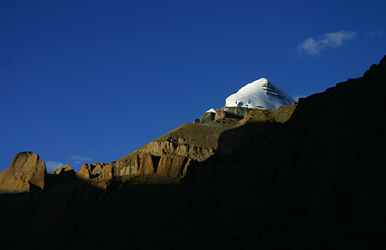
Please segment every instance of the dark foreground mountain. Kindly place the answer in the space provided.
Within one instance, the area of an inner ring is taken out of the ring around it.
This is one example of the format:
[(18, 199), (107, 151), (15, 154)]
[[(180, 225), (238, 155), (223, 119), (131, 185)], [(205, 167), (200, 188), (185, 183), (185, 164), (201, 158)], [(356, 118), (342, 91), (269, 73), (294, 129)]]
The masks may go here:
[[(216, 151), (204, 161), (192, 160), (183, 178), (141, 174), (117, 176), (86, 181), (76, 178), (69, 168), (53, 173), (56, 180), (44, 188), (43, 192), (5, 193), (0, 196), (0, 218), (1, 224), (0, 247), (13, 249), (225, 249), (384, 249), (386, 245), (386, 115), (386, 57), (378, 65), (374, 65), (361, 78), (351, 79), (325, 91), (300, 100), (290, 119), (283, 124), (279, 121), (287, 111), (285, 107), (271, 114), (261, 111), (250, 112), (248, 122), (220, 132)], [(60, 181), (60, 174), (72, 173), (68, 181)]]

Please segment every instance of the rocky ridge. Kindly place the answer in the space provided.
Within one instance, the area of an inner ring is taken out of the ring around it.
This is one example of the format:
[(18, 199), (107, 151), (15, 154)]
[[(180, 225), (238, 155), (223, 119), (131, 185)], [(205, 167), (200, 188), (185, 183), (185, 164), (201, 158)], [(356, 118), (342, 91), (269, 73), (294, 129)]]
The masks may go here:
[(112, 177), (142, 174), (176, 178), (180, 178), (184, 177), (191, 161), (202, 161), (213, 155), (217, 147), (218, 135), (227, 127), (221, 126), (206, 126), (198, 124), (185, 124), (177, 128), (120, 159), (109, 164), (105, 163), (83, 164), (81, 169), (76, 175), (83, 179), (111, 179)]
[[(214, 114), (213, 119), (205, 124), (189, 123), (183, 125), (175, 129), (124, 157), (116, 161), (109, 163), (103, 163), (83, 164), (80, 171), (76, 175), (80, 178), (87, 180), (92, 179), (98, 180), (107, 179), (111, 179), (118, 176), (138, 175), (142, 174), (176, 178), (184, 178), (191, 162), (200, 162), (205, 160), (214, 154), (218, 145), (218, 139), (221, 133), (226, 130), (250, 122), (265, 122), (269, 121), (284, 122), (288, 120), (296, 107), (296, 103), (291, 106), (287, 107), (281, 107), (277, 110), (256, 110), (239, 107), (230, 108), (232, 111), (217, 110)], [(259, 116), (256, 114), (264, 114), (264, 116)], [(246, 116), (240, 115), (250, 113)]]
[(0, 191), (8, 191), (8, 192), (41, 190), (45, 188), (47, 184), (46, 168), (45, 164), (38, 155), (31, 152), (23, 152), (16, 155), (8, 169), (0, 172)]

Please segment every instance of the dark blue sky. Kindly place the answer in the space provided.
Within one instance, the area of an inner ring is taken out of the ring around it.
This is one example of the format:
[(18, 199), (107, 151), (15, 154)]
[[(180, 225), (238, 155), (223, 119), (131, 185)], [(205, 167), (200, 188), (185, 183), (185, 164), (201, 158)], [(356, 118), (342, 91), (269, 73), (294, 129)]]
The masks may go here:
[(210, 108), (221, 108), (225, 103), (225, 98), (246, 84), (262, 77), (276, 84), (294, 98), (323, 91), (341, 81), (361, 76), (374, 63), (378, 63), (386, 53), (386, 2), (373, 0), (354, 1), (129, 1), (0, 1), (0, 146), (0, 170), (7, 168), (16, 154), (22, 151), (31, 151), (40, 155), (50, 168), (69, 163), (78, 171), (82, 162), (110, 162), (118, 159), (180, 125), (193, 121)]

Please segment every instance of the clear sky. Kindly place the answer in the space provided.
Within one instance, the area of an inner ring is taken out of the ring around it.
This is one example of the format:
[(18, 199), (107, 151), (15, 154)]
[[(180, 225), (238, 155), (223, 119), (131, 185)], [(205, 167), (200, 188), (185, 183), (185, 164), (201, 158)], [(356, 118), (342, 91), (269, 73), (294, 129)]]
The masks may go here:
[(122, 157), (184, 123), (192, 122), (210, 108), (221, 108), (225, 103), (225, 99), (246, 84), (264, 76), (296, 99), (320, 92), (350, 78), (360, 77), (373, 63), (378, 63), (386, 53), (386, 4), (385, 0), (315, 1), (230, 1), (226, 0), (162, 1), (79, 1), (38, 1), (0, 1), (0, 170), (7, 169), (16, 154), (23, 151), (31, 151), (38, 154), (47, 163), (48, 171), (68, 163), (78, 171), (82, 163), (111, 162)]

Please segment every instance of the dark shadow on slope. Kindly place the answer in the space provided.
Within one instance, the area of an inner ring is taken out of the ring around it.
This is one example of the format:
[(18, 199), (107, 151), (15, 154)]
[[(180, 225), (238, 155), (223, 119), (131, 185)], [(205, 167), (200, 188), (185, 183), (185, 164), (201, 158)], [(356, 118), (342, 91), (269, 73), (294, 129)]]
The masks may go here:
[(76, 174), (74, 170), (70, 170), (70, 171), (61, 172), (60, 174), (52, 174), (48, 173), (47, 175), (48, 179), (51, 184), (64, 183), (71, 182), (75, 180), (76, 178)]
[[(114, 231), (120, 233), (122, 226), (131, 228), (130, 220), (135, 222), (136, 227), (141, 227), (141, 232), (147, 227), (152, 228), (151, 218), (158, 220), (162, 219), (163, 213), (168, 209), (161, 208), (173, 203), (173, 197), (178, 194), (180, 187), (180, 179), (146, 175), (116, 177), (109, 180), (85, 180), (78, 178), (60, 178), (56, 176), (55, 181), (45, 189), (43, 193), (33, 192), (0, 194), (0, 220), (2, 224), (0, 231), (0, 248), (5, 249), (14, 245), (17, 249), (67, 249), (74, 245), (91, 245), (95, 242), (110, 244), (103, 237)], [(136, 237), (140, 237), (141, 233)]]

